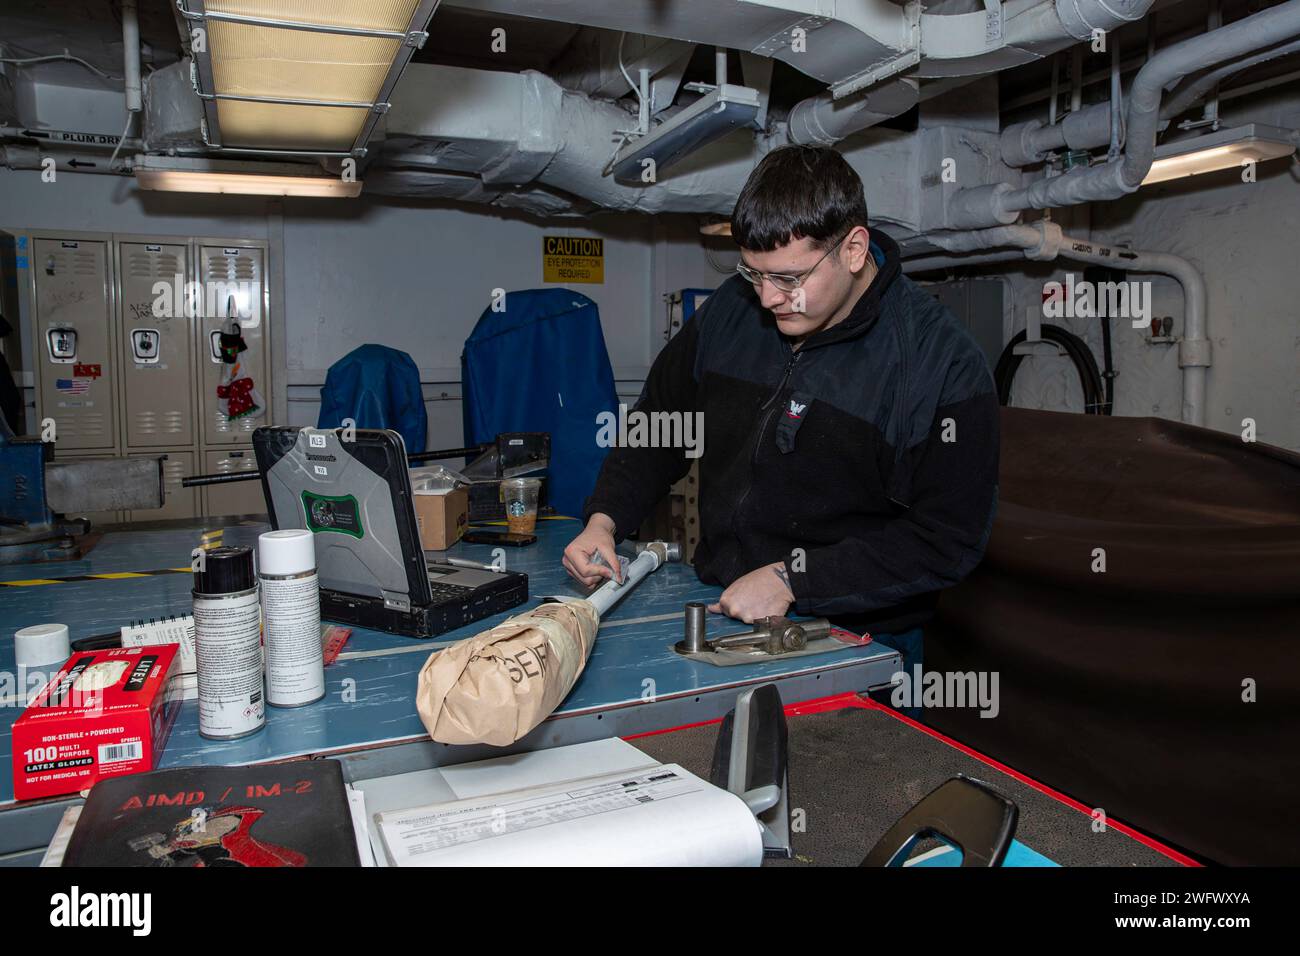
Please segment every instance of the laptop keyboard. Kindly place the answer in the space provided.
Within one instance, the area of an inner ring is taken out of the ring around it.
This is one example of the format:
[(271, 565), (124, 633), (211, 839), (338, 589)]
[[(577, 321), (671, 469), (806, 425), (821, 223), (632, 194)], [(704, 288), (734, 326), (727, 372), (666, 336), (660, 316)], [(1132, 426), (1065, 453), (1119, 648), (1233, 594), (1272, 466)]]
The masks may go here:
[(433, 601), (438, 601), (450, 599), (457, 599), (463, 597), (466, 593), (473, 589), (462, 586), (437, 583), (430, 581), (430, 589)]

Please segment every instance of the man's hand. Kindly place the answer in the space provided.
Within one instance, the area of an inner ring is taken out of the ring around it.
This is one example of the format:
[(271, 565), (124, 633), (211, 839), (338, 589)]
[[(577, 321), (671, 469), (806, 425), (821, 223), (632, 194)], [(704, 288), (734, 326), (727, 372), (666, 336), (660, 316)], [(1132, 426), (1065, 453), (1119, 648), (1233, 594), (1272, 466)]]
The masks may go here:
[(721, 595), (718, 602), (709, 606), (708, 611), (715, 613), (720, 612), (749, 624), (765, 617), (785, 615), (795, 598), (788, 584), (784, 561), (761, 567), (735, 580)]
[[(613, 533), (614, 521), (603, 513), (594, 513), (583, 531), (568, 544), (561, 562), (570, 575), (588, 588), (600, 583), (603, 579), (613, 578), (621, 583), (621, 566), (616, 554)], [(590, 559), (592, 554), (597, 552), (601, 554), (608, 567), (592, 563)]]

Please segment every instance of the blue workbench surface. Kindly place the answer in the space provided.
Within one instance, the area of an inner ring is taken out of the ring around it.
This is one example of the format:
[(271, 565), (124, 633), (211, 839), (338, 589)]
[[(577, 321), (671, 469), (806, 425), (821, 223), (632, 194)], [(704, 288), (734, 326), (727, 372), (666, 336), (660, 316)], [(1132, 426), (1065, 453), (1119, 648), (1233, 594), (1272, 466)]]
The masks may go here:
[[(230, 742), (205, 740), (197, 732), (197, 701), (186, 701), (164, 753), (161, 767), (210, 763), (233, 764), (266, 761), (426, 737), (413, 704), (417, 675), (432, 648), (476, 634), (548, 595), (584, 595), (560, 565), (563, 549), (582, 527), (574, 518), (540, 520), (536, 545), (506, 551), (508, 567), (528, 573), (530, 600), (523, 606), (426, 641), (356, 627), (340, 659), (326, 670), (326, 697), (316, 704), (289, 710), (269, 708), (264, 731)], [(722, 589), (701, 584), (690, 567), (668, 563), (650, 576), (604, 620), (589, 665), (556, 714), (598, 712), (641, 703), (650, 695), (661, 698), (861, 664), (895, 655), (882, 646), (848, 647), (829, 654), (721, 668), (680, 658), (669, 646), (681, 638), (683, 606), (687, 600), (716, 600)], [(73, 640), (115, 630), (130, 620), (191, 612), (189, 573), (0, 587), (0, 673), (14, 675), (13, 632), (20, 627), (46, 622), (67, 623)], [(204, 525), (197, 520), (192, 526), (165, 530), (109, 532), (83, 561), (0, 567), (0, 582), (148, 571), (186, 566)], [(0, 707), (0, 804), (12, 802), (11, 727), (22, 707)], [(225, 545), (252, 544), (269, 526), (246, 523), (226, 527)], [(449, 554), (483, 562), (492, 560), (492, 546), (460, 543)], [(743, 630), (743, 624), (710, 614), (710, 633)]]

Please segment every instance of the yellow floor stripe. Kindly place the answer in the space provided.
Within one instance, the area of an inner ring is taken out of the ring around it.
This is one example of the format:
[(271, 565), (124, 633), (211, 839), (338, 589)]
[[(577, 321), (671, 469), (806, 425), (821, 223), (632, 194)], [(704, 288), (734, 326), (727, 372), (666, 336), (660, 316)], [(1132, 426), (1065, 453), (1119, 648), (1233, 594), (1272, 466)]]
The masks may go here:
[(21, 587), (54, 584), (61, 582), (50, 579), (32, 579), (30, 580), (24, 580), (3, 582), (4, 586)]
[(115, 573), (101, 573), (88, 575), (98, 579), (121, 579), (147, 577), (151, 575), (131, 572), (117, 572)]

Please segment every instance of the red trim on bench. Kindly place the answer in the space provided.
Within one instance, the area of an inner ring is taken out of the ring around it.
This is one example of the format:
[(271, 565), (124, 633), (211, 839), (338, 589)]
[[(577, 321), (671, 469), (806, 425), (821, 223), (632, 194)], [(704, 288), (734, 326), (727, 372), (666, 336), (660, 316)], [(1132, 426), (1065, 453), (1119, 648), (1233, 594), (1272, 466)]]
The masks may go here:
[[(790, 717), (822, 713), (848, 708), (875, 710), (901, 721), (915, 729), (1013, 778), (1039, 792), (1091, 818), (1092, 809), (1064, 794), (990, 757), (884, 705), (851, 692), (788, 705), (783, 708), (786, 715)], [(1119, 832), (1183, 866), (1202, 867), (1201, 863), (1108, 816), (1106, 826)], [(630, 736), (623, 739), (631, 740), (698, 727), (720, 724), (721, 718)]]

